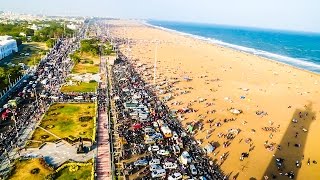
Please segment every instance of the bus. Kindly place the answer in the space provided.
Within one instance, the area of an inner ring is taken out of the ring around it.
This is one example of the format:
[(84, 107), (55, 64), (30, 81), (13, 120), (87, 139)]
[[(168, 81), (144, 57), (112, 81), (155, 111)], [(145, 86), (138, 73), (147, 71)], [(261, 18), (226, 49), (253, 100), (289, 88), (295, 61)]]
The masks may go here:
[(172, 137), (172, 132), (170, 128), (169, 128), (167, 124), (162, 124), (161, 128), (160, 129), (163, 134), (166, 138), (168, 138)]

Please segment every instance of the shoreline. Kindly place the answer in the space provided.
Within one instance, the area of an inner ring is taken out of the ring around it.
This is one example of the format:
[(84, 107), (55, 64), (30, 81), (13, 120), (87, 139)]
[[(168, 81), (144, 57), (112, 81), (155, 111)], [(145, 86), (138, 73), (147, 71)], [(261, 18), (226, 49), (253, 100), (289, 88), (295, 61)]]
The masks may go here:
[[(242, 46), (234, 44), (224, 42), (220, 40), (216, 39), (208, 38), (201, 36), (192, 34), (171, 29), (164, 27), (151, 24), (146, 21), (135, 21), (137, 22), (148, 27), (153, 28), (171, 33), (178, 35), (181, 35), (185, 37), (191, 38), (205, 42), (209, 44), (216, 45), (214, 46), (225, 48), (242, 53), (258, 57), (263, 59), (269, 61), (283, 65), (284, 65), (300, 70), (319, 76), (320, 76), (320, 70), (319, 68), (319, 72), (312, 71), (307, 69), (283, 62), (279, 60), (270, 58), (271, 57), (267, 57), (260, 55), (259, 55), (229, 46), (221, 44), (212, 41), (220, 41), (223, 43), (246, 48), (249, 48), (249, 47)], [(276, 55), (282, 56), (286, 58), (294, 59), (298, 61), (303, 61), (294, 58), (281, 55), (261, 50), (256, 49), (254, 50), (262, 51), (268, 53), (270, 53)], [(314, 64), (320, 66), (320, 64)], [(255, 48), (251, 48), (252, 49), (254, 49)]]
[[(191, 108), (197, 110), (191, 113), (183, 113), (178, 120), (185, 128), (190, 123), (202, 121), (203, 127), (193, 135), (196, 140), (202, 140), (201, 147), (211, 142), (219, 144), (214, 154), (208, 154), (211, 158), (221, 164), (221, 168), (224, 172), (231, 173), (241, 172), (238, 179), (246, 179), (253, 177), (260, 179), (265, 175), (269, 175), (276, 172), (275, 157), (281, 157), (286, 159), (286, 170), (293, 170), (298, 177), (320, 177), (319, 172), (314, 172), (319, 165), (305, 165), (308, 158), (319, 161), (320, 155), (316, 150), (320, 147), (317, 143), (320, 113), (320, 93), (319, 89), (320, 75), (279, 62), (262, 57), (187, 36), (146, 25), (136, 21), (113, 21), (117, 26), (112, 27), (111, 31), (114, 36), (125, 39), (130, 38), (130, 57), (134, 58), (136, 65), (141, 64), (140, 72), (146, 82), (152, 84), (153, 69), (155, 54), (155, 36), (158, 40), (157, 67), (156, 76), (159, 83), (159, 98), (166, 98), (169, 92), (173, 98), (165, 102), (172, 110), (180, 110), (186, 108)], [(219, 136), (234, 128), (242, 130), (232, 141)], [(249, 148), (250, 157), (244, 160), (238, 160), (241, 153), (248, 152)], [(230, 108), (240, 109), (243, 113), (236, 115), (230, 113)], [(303, 165), (300, 171), (296, 169), (295, 163), (298, 159)], [(220, 157), (225, 153), (230, 154), (227, 159), (222, 162)], [(299, 124), (292, 124), (292, 119), (299, 119)], [(126, 46), (120, 46), (120, 50), (126, 51)], [(308, 133), (302, 131), (301, 126), (307, 129)], [(294, 133), (299, 131), (299, 136), (295, 138)], [(297, 143), (301, 144), (302, 148), (295, 147)], [(190, 77), (192, 81), (187, 81), (184, 77)], [(282, 151), (277, 150), (277, 145), (281, 146)], [(265, 154), (265, 158), (259, 158), (261, 154)], [(211, 129), (215, 129), (213, 133), (209, 133)], [(123, 27), (127, 27), (125, 32)], [(289, 140), (291, 145), (287, 145)]]

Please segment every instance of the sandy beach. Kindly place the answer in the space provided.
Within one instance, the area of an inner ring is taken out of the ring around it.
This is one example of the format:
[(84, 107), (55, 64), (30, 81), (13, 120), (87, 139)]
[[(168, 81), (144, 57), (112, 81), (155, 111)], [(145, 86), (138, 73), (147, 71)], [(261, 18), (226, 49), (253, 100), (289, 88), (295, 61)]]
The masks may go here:
[[(199, 122), (203, 124), (203, 128), (196, 131), (194, 137), (198, 140), (203, 140), (200, 146), (205, 146), (210, 142), (215, 142), (218, 146), (216, 150), (208, 155), (221, 165), (221, 169), (231, 178), (235, 176), (239, 179), (262, 179), (266, 174), (271, 180), (271, 174), (277, 175), (277, 179), (288, 178), (278, 174), (275, 158), (284, 158), (284, 173), (292, 171), (297, 175), (297, 179), (320, 179), (320, 155), (319, 151), (320, 145), (318, 139), (320, 135), (320, 75), (312, 73), (259, 57), (209, 43), (204, 41), (144, 25), (138, 22), (119, 20), (108, 21), (112, 37), (127, 38), (130, 46), (130, 52), (127, 45), (120, 46), (123, 53), (132, 59), (136, 59), (135, 64), (141, 66), (140, 69), (145, 80), (153, 85), (153, 68), (155, 57), (155, 50), (157, 45), (157, 60), (156, 83), (159, 89), (158, 94), (161, 98), (173, 97), (165, 103), (172, 109), (178, 110), (187, 107), (195, 111), (181, 114), (178, 119), (184, 125), (193, 122)], [(237, 129), (239, 133), (231, 140), (223, 137), (227, 132)], [(240, 157), (243, 152), (250, 154), (241, 161)], [(241, 114), (233, 114), (229, 109), (240, 110)], [(301, 167), (296, 168), (296, 161), (300, 161)], [(224, 153), (226, 155), (223, 161), (220, 156)], [(310, 165), (307, 164), (310, 157)]]

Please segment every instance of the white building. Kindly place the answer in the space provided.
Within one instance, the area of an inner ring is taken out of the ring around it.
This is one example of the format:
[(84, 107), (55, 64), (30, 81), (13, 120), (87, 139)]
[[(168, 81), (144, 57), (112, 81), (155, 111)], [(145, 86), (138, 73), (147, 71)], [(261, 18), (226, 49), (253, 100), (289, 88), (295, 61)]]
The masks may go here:
[(74, 24), (67, 24), (67, 28), (71, 29), (72, 30), (76, 30), (80, 27), (78, 25)]
[(9, 55), (13, 53), (14, 52), (18, 52), (18, 49), (16, 40), (12, 39), (12, 37), (10, 36), (0, 36), (0, 60)]

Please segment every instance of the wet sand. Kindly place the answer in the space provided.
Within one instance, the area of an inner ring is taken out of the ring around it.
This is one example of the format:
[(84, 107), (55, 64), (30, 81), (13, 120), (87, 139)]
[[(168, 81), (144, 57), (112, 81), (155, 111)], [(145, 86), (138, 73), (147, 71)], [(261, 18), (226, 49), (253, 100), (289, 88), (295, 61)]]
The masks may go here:
[[(275, 162), (275, 157), (285, 158), (285, 168), (283, 172), (294, 171), (298, 179), (320, 179), (320, 155), (319, 151), (320, 145), (319, 141), (320, 133), (320, 76), (306, 71), (259, 57), (216, 45), (200, 40), (147, 26), (137, 22), (129, 21), (108, 21), (112, 25), (110, 29), (113, 36), (128, 38), (131, 51), (127, 50), (129, 46), (121, 46), (121, 51), (133, 59), (137, 59), (134, 64), (144, 64), (140, 69), (146, 68), (142, 71), (145, 79), (153, 85), (153, 68), (156, 45), (158, 43), (157, 64), (157, 75), (156, 84), (164, 91), (166, 84), (160, 86), (166, 79), (170, 82), (178, 80), (180, 81), (172, 85), (175, 90), (171, 92), (174, 98), (166, 103), (169, 107), (177, 110), (188, 106), (188, 103), (192, 102), (191, 108), (197, 110), (197, 112), (183, 114), (180, 120), (183, 125), (189, 122), (203, 121), (205, 127), (200, 131), (195, 132), (195, 139), (205, 139), (201, 146), (205, 146), (210, 142), (215, 142), (220, 146), (215, 150), (216, 156), (212, 153), (208, 155), (221, 164), (220, 155), (229, 152), (226, 160), (222, 163), (221, 168), (231, 178), (236, 175), (238, 179), (262, 179), (264, 175), (270, 176), (272, 172), (280, 179), (285, 178), (277, 173)], [(226, 134), (229, 129), (241, 129), (240, 133), (231, 141), (229, 146), (224, 149), (223, 144), (227, 139), (218, 137), (219, 132)], [(248, 152), (250, 156), (242, 161), (238, 160), (242, 152)], [(229, 108), (235, 108), (243, 112), (236, 116), (230, 112)], [(273, 145), (274, 150), (267, 150), (264, 145), (267, 140), (267, 145)], [(295, 164), (297, 160), (302, 161), (302, 167), (297, 169)], [(255, 111), (265, 111), (267, 115), (257, 115)], [(263, 126), (276, 131), (274, 132), (262, 130)], [(206, 139), (208, 129), (213, 131), (210, 137)], [(225, 119), (237, 118), (233, 121), (223, 122)], [(164, 94), (158, 93), (160, 97), (168, 96), (170, 93)], [(306, 165), (309, 157), (311, 161), (310, 166)], [(213, 119), (211, 127), (207, 120)], [(214, 126), (218, 122), (222, 123), (220, 127)], [(298, 123), (293, 123), (292, 119), (297, 119)], [(311, 163), (315, 159), (319, 164)], [(192, 81), (185, 81), (187, 76)], [(249, 137), (252, 142), (246, 143)], [(295, 147), (294, 144), (300, 144), (300, 147)], [(198, 101), (204, 99), (203, 103)], [(281, 150), (277, 149), (278, 144)]]

